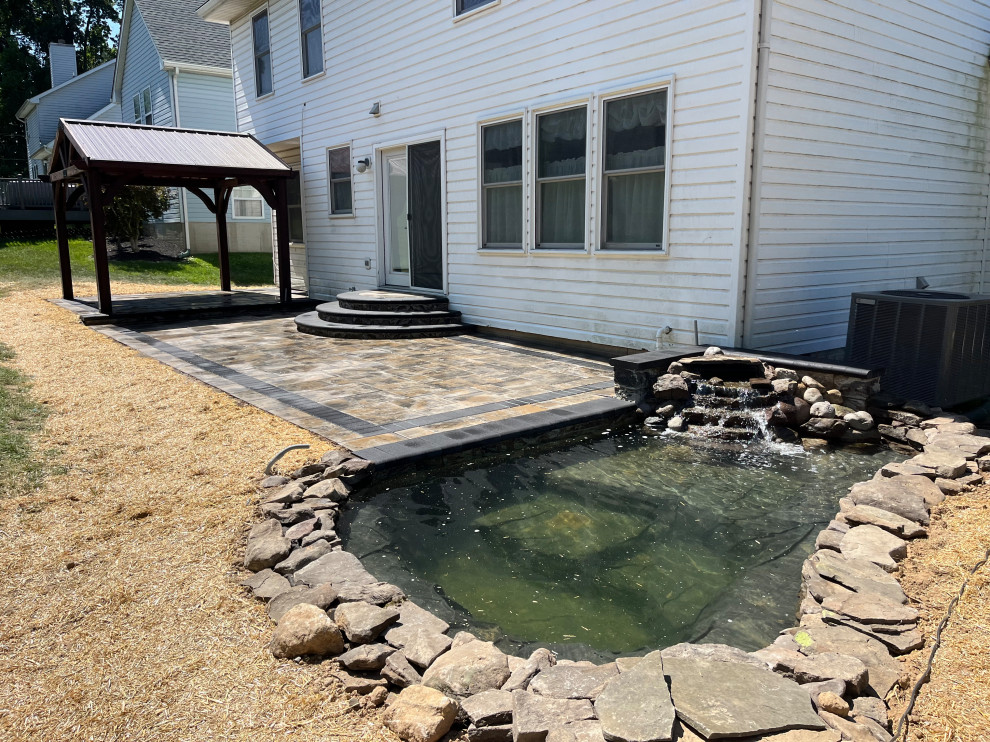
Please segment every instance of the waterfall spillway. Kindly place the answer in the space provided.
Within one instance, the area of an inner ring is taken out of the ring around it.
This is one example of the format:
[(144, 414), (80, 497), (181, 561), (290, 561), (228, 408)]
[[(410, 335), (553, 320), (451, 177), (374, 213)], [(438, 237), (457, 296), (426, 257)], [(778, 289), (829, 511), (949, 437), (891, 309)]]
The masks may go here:
[(767, 409), (776, 404), (778, 396), (770, 389), (753, 388), (753, 382), (724, 382), (719, 384), (704, 380), (688, 382), (691, 394), (681, 415), (685, 422), (693, 426), (695, 432), (718, 438), (736, 440), (772, 440), (774, 436), (767, 422)]

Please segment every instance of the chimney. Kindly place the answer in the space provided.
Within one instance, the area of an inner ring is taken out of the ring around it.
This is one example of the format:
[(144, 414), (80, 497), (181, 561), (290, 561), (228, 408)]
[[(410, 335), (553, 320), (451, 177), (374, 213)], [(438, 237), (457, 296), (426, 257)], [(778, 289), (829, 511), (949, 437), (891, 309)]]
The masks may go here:
[(74, 45), (65, 43), (61, 41), (49, 44), (49, 59), (51, 75), (51, 87), (56, 87), (77, 75), (76, 54)]

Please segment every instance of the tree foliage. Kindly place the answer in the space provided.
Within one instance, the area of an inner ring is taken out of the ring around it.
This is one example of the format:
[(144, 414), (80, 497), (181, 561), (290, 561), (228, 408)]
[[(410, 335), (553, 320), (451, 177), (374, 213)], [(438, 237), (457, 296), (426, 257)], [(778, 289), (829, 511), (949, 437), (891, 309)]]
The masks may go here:
[(131, 250), (137, 250), (141, 232), (146, 222), (152, 219), (160, 219), (168, 210), (171, 204), (171, 191), (165, 187), (141, 186), (126, 186), (111, 202), (106, 211), (106, 227), (108, 235), (120, 246), (122, 241), (129, 241)]
[(7, 0), (0, 3), (0, 177), (13, 177), (26, 175), (27, 160), (23, 126), (14, 116), (24, 100), (50, 88), (48, 49), (50, 43), (62, 41), (76, 45), (77, 68), (81, 73), (113, 58), (116, 52), (116, 41), (113, 37), (115, 26), (119, 23), (122, 0)]

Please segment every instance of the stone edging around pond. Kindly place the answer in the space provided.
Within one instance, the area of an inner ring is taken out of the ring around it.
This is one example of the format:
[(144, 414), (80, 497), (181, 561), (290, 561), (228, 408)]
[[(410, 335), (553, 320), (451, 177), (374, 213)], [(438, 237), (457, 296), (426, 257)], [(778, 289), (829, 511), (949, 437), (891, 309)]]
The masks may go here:
[(681, 645), (597, 666), (589, 662), (558, 661), (548, 649), (538, 649), (527, 659), (509, 656), (466, 631), (447, 637), (448, 624), (405, 598), (400, 588), (376, 580), (353, 554), (343, 551), (334, 527), (340, 509), (354, 492), (370, 484), (372, 464), (337, 450), (285, 477), (264, 479), (263, 520), (250, 529), (244, 565), (256, 573), (242, 583), (267, 602), (268, 615), (277, 623), (270, 648), (275, 657), (334, 657), (343, 668), (334, 673), (359, 706), (387, 706), (384, 723), (408, 742), (434, 742), (453, 730), (464, 729), (470, 742), (643, 742), (729, 738), (806, 742), (892, 739), (884, 699), (894, 686), (909, 683), (896, 656), (923, 646), (924, 638), (917, 629), (917, 615), (892, 573), (906, 553), (907, 540), (926, 535), (931, 509), (947, 495), (958, 494), (983, 480), (982, 472), (990, 471), (990, 438), (970, 433), (957, 419), (937, 418), (917, 426), (925, 435), (924, 452), (905, 462), (885, 465), (872, 480), (854, 485), (804, 565), (800, 626), (783, 631), (769, 647), (750, 653), (721, 644)]

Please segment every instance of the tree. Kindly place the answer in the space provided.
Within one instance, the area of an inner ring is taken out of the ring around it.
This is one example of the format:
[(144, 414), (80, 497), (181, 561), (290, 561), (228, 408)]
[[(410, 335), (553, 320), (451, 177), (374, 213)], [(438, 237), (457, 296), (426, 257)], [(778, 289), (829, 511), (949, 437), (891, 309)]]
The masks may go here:
[(75, 44), (77, 51), (77, 67), (80, 73), (114, 58), (116, 51), (114, 29), (119, 22), (122, 0), (10, 0), (0, 3), (0, 177), (13, 177), (26, 175), (27, 161), (23, 126), (14, 116), (24, 100), (49, 88), (48, 49), (50, 43), (61, 41)]
[(171, 206), (171, 190), (165, 187), (141, 186), (126, 186), (111, 202), (106, 211), (106, 229), (108, 234), (117, 244), (119, 248), (122, 241), (129, 241), (131, 250), (136, 251), (143, 227), (150, 219), (161, 219)]

